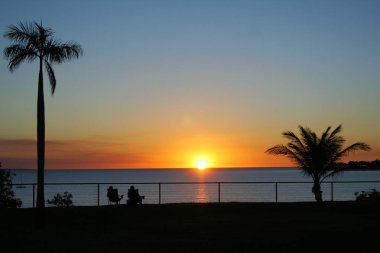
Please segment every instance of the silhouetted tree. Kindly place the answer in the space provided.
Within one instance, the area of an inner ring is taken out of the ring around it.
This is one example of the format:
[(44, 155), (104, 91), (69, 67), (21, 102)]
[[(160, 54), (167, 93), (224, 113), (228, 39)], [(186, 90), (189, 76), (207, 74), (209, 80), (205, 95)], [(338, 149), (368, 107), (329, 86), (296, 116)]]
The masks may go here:
[(73, 206), (73, 202), (72, 200), (73, 196), (72, 194), (68, 192), (64, 192), (64, 194), (62, 195), (59, 193), (56, 194), (51, 200), (47, 200), (48, 204), (55, 205), (53, 206), (60, 207), (69, 207)]
[(314, 194), (317, 202), (322, 202), (322, 197), (321, 184), (324, 179), (337, 173), (342, 171), (338, 163), (345, 156), (354, 151), (361, 150), (370, 151), (370, 146), (362, 142), (358, 142), (343, 149), (343, 144), (345, 143), (345, 139), (339, 135), (342, 129), (342, 125), (340, 125), (330, 133), (331, 126), (330, 128), (329, 126), (319, 138), (316, 133), (309, 129), (299, 126), (300, 133), (300, 137), (290, 131), (287, 131), (281, 134), (290, 141), (285, 145), (277, 145), (265, 151), (270, 154), (286, 156), (302, 169), (305, 174), (311, 176), (313, 180), (313, 184), (312, 191)]
[(380, 160), (377, 159), (375, 160), (370, 163), (370, 166), (377, 168), (380, 168)]
[(367, 191), (355, 192), (356, 200), (357, 201), (376, 201), (376, 202), (380, 201), (380, 192), (379, 192), (375, 189), (370, 190), (372, 191)]
[(22, 204), (21, 200), (15, 197), (14, 193), (12, 189), (12, 180), (10, 171), (1, 168), (1, 161), (0, 164), (0, 208), (7, 208), (12, 207), (10, 208), (20, 207)]
[(56, 63), (62, 63), (73, 58), (78, 58), (82, 53), (82, 49), (80, 45), (71, 42), (63, 43), (58, 41), (53, 37), (54, 33), (51, 28), (47, 28), (35, 22), (31, 23), (20, 23), (18, 27), (14, 25), (9, 26), (3, 37), (10, 39), (14, 44), (4, 49), (4, 55), (9, 61), (8, 67), (12, 73), (23, 61), (31, 62), (38, 59), (39, 65), (38, 92), (37, 105), (37, 149), (38, 165), (37, 182), (38, 186), (37, 191), (37, 220), (42, 227), (44, 220), (44, 209), (45, 205), (44, 196), (44, 173), (45, 151), (45, 109), (44, 100), (43, 77), (43, 66), (45, 66), (49, 79), (51, 87), (51, 92), (53, 95), (56, 87), (56, 79), (52, 65)]

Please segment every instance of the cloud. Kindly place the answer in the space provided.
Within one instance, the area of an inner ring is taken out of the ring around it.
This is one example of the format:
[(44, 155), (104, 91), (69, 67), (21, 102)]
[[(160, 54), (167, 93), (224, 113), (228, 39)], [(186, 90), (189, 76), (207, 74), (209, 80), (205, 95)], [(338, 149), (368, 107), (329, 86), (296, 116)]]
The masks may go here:
[[(149, 161), (152, 160), (149, 154), (142, 152), (132, 151), (126, 147), (126, 144), (119, 140), (103, 138), (91, 138), (80, 140), (46, 140), (45, 167), (51, 169), (70, 169), (79, 168), (83, 169), (96, 168), (128, 168), (149, 167)], [(0, 139), (0, 160), (5, 168), (37, 168), (37, 158), (36, 141), (28, 139)]]

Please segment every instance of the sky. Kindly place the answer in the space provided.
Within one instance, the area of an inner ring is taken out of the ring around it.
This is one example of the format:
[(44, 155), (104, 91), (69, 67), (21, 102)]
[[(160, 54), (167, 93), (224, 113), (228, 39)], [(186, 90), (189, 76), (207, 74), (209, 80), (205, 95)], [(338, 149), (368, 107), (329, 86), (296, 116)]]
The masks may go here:
[[(54, 67), (57, 80), (56, 93), (51, 97), (47, 79), (45, 75), (46, 139), (46, 169), (132, 168), (166, 168), (193, 167), (197, 160), (205, 160), (212, 167), (284, 167), (293, 165), (286, 158), (268, 155), (264, 152), (274, 145), (287, 143), (280, 133), (287, 130), (296, 131), (301, 124), (321, 134), (328, 126), (334, 127), (343, 124), (343, 134), (348, 144), (362, 140), (371, 145), (372, 151), (354, 153), (345, 160), (374, 160), (380, 158), (380, 119), (377, 112), (380, 107), (380, 0), (323, 0), (319, 1), (297, 0), (258, 1), (250, 0), (123, 0), (103, 1), (3, 0), (0, 12), (0, 33), (4, 34), (9, 25), (35, 21), (53, 29), (58, 40), (78, 42), (84, 49), (83, 57)], [(12, 73), (7, 68), (7, 59), (0, 57), (0, 160), (6, 168), (36, 168), (36, 113), (38, 62), (24, 63)], [(12, 43), (1, 35), (0, 46), (2, 50)]]

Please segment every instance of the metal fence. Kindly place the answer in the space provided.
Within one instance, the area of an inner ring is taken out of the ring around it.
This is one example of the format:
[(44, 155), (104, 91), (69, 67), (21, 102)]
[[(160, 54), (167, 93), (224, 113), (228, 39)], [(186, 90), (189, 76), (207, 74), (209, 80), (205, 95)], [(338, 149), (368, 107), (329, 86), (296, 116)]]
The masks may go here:
[[(67, 191), (73, 195), (73, 201), (75, 206), (95, 206), (108, 205), (107, 188), (112, 185), (113, 187), (118, 189), (119, 195), (125, 195), (121, 203), (126, 203), (128, 188), (133, 185), (138, 189), (140, 194), (145, 196), (144, 203), (151, 204), (174, 203), (201, 203), (242, 202), (303, 202), (314, 201), (314, 196), (311, 191), (313, 182), (167, 182), (163, 183), (157, 182), (151, 182), (149, 183), (45, 183), (45, 200), (51, 199), (58, 193), (62, 194)], [(368, 191), (372, 189), (380, 189), (380, 181), (329, 181), (321, 184), (324, 201), (342, 201), (355, 200), (355, 192)], [(13, 188), (16, 197), (21, 199), (23, 203), (22, 207), (35, 207), (36, 199), (37, 184), (13, 184)]]

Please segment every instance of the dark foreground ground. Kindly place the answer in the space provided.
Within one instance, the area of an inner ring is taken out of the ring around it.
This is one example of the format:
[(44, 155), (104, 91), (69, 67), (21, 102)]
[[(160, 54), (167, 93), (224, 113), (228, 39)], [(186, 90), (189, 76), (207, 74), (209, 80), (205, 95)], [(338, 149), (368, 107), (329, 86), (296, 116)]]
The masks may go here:
[(34, 209), (12, 209), (0, 210), (1, 225), (0, 232), (1, 252), (151, 252), (265, 252), (272, 250), (279, 252), (285, 250), (311, 252), (339, 251), (380, 252), (380, 204), (342, 202), (319, 205), (312, 203), (289, 203), (273, 204), (251, 203), (195, 204), (148, 205), (132, 208), (111, 206), (99, 207), (47, 208), (47, 224), (44, 230), (34, 229)]

